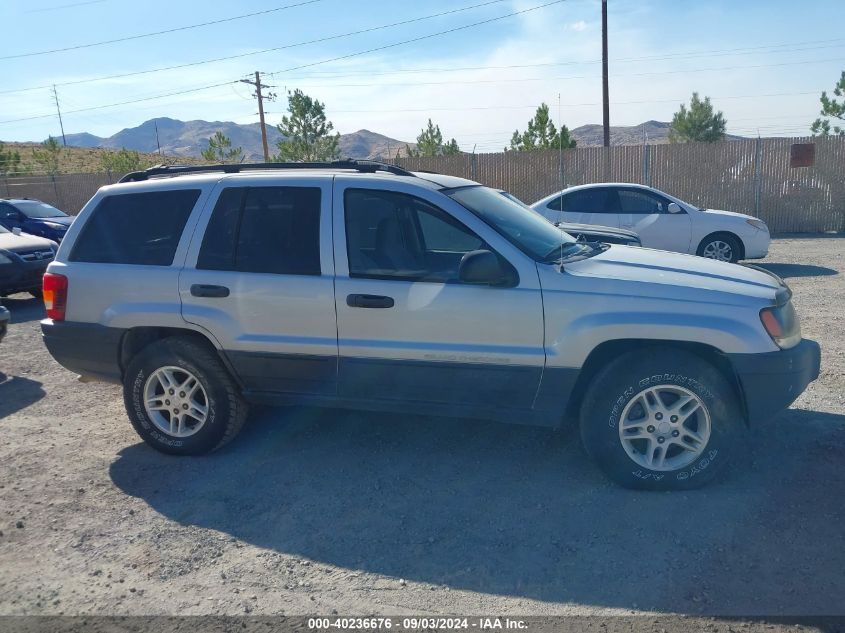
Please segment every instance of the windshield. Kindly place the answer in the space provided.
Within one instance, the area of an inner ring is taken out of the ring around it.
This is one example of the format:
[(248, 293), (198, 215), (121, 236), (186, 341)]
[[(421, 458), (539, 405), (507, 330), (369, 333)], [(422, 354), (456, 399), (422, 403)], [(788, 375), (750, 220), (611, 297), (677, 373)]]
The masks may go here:
[(443, 191), (444, 193), (478, 216), (500, 234), (522, 251), (534, 259), (540, 261), (547, 260), (553, 252), (562, 255), (570, 247), (577, 246), (576, 240), (550, 223), (540, 215), (508, 194), (504, 195), (493, 189), (479, 185)]
[(68, 215), (46, 203), (34, 201), (23, 201), (19, 202), (15, 202), (14, 206), (20, 211), (30, 218), (43, 218), (68, 217)]
[(4, 226), (0, 225), (0, 234), (7, 233), (11, 232), (7, 230)]

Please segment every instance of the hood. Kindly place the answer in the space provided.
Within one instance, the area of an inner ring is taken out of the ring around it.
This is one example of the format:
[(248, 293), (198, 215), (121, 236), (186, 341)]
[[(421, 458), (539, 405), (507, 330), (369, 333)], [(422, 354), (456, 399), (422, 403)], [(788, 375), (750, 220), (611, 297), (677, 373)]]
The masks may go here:
[(703, 212), (708, 214), (715, 215), (729, 216), (744, 219), (758, 219), (753, 216), (745, 214), (723, 210), (713, 209), (704, 209)]
[(739, 295), (773, 301), (776, 293), (782, 286), (778, 278), (761, 270), (700, 257), (642, 248), (613, 245), (602, 253), (589, 258), (571, 263), (564, 262), (563, 271), (571, 275), (650, 284), (656, 288), (685, 290), (670, 290), (684, 295), (689, 290), (696, 292), (702, 290)]
[(15, 251), (34, 250), (38, 249), (47, 250), (51, 249), (53, 242), (48, 239), (31, 235), (24, 233), (17, 235), (11, 232), (4, 232), (0, 234), (0, 250)]
[(41, 223), (46, 222), (64, 225), (65, 226), (69, 226), (73, 223), (74, 217), (68, 216), (63, 216), (61, 217), (30, 218), (28, 218), (28, 221), (33, 222), (37, 222)]
[(555, 225), (566, 232), (578, 232), (601, 233), (611, 235), (619, 235), (629, 237), (639, 237), (634, 231), (607, 226), (576, 223), (560, 222)]

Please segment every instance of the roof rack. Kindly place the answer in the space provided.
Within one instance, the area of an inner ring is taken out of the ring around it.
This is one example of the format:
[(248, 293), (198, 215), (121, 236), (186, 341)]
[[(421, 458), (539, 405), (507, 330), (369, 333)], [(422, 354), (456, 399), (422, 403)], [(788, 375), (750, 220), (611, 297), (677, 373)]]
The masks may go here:
[(166, 177), (187, 174), (212, 172), (237, 173), (245, 171), (278, 170), (311, 169), (343, 169), (354, 170), (365, 173), (373, 173), (380, 171), (402, 176), (415, 176), (412, 172), (391, 164), (376, 161), (355, 159), (347, 159), (325, 162), (296, 162), (221, 164), (209, 165), (158, 165), (145, 170), (128, 173), (119, 180), (120, 183), (144, 181), (156, 177)]

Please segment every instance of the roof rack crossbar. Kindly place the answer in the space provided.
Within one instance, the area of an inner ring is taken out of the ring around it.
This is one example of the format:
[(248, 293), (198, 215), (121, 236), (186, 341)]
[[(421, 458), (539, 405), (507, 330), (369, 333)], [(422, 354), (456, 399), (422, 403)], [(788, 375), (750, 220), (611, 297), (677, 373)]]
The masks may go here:
[(120, 183), (144, 181), (154, 177), (213, 172), (238, 173), (245, 171), (309, 169), (348, 169), (366, 173), (373, 173), (380, 171), (402, 176), (415, 176), (412, 172), (391, 164), (370, 160), (346, 159), (326, 162), (292, 162), (270, 163), (253, 163), (198, 165), (158, 165), (145, 170), (128, 173), (119, 180)]

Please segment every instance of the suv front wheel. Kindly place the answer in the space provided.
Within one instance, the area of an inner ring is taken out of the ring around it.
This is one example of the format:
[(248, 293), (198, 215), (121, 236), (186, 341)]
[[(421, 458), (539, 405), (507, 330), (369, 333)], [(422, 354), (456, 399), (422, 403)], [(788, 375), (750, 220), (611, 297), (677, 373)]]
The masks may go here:
[(217, 449), (235, 437), (242, 427), (247, 415), (247, 407), (223, 364), (212, 350), (187, 338), (173, 337), (155, 342), (142, 350), (129, 364), (124, 379), (124, 399), (127, 411), (133, 426), (142, 439), (154, 448), (164, 453), (186, 455), (198, 455)]
[(732, 460), (743, 437), (744, 425), (740, 407), (731, 385), (715, 367), (698, 356), (685, 351), (648, 348), (623, 354), (595, 376), (588, 389), (581, 408), (581, 434), (586, 449), (608, 476), (619, 484), (630, 488), (660, 490), (686, 489), (698, 487), (714, 479)]

